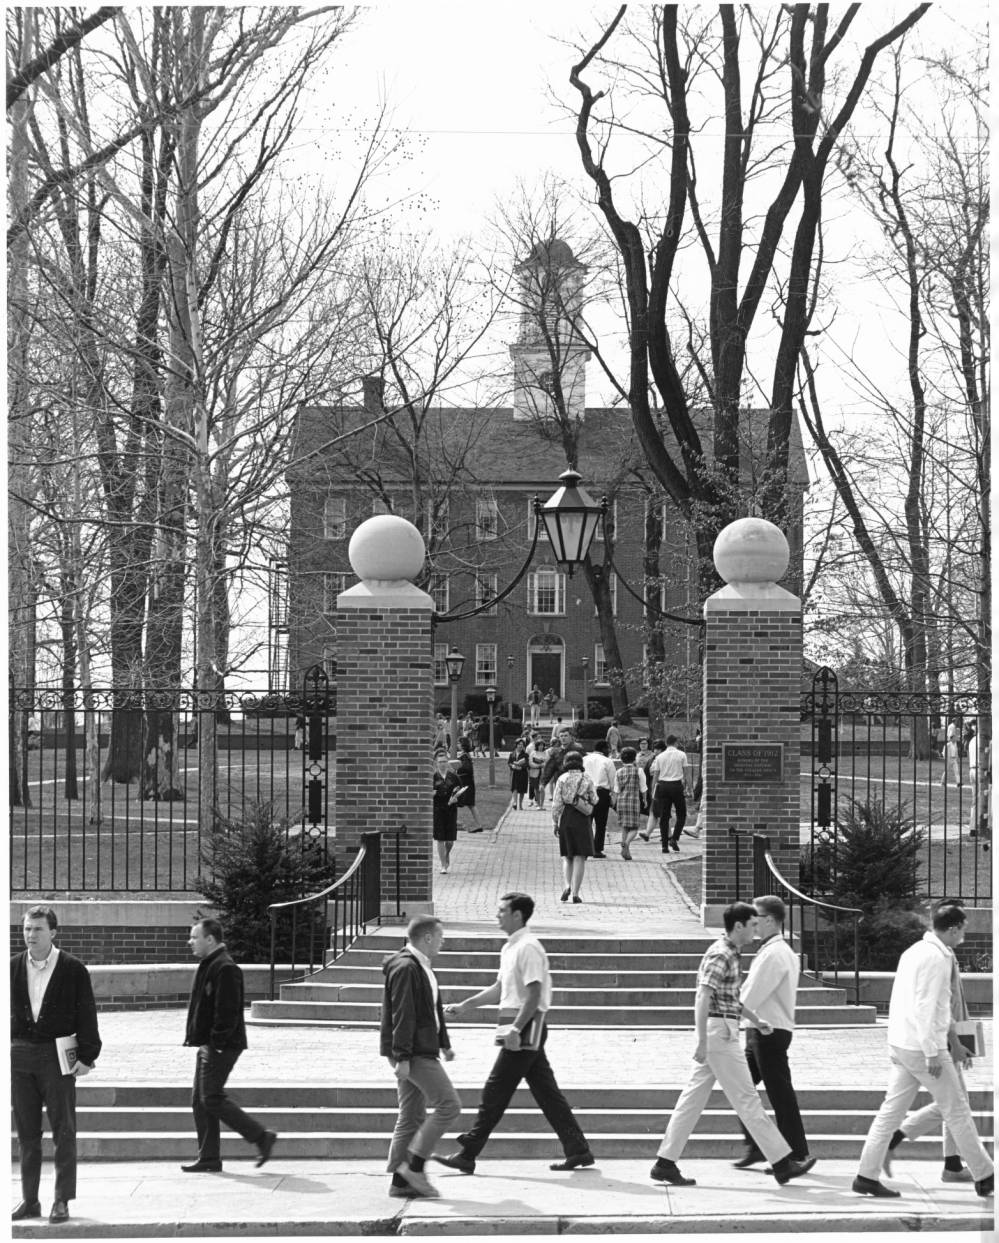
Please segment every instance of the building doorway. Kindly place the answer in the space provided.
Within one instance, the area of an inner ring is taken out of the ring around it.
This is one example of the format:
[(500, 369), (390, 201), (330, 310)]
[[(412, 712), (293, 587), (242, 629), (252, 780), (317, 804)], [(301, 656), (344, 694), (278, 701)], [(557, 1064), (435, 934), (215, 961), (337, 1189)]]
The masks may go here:
[(537, 684), (543, 696), (554, 690), (556, 698), (561, 699), (564, 693), (564, 645), (561, 637), (549, 635), (539, 635), (531, 639), (528, 649), (529, 671), (528, 683), (532, 687)]

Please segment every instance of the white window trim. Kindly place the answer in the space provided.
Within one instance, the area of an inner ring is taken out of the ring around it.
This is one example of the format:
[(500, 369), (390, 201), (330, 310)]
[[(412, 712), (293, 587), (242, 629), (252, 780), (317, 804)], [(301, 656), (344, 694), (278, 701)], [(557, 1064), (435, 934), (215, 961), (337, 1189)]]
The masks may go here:
[[(475, 578), (475, 601), (476, 607), (480, 607), (486, 603), (487, 599), (494, 599), (498, 593), (498, 575), (494, 573), (476, 573)], [(497, 607), (494, 602), (482, 615), (487, 616), (495, 616), (497, 612)]]
[(597, 686), (609, 686), (610, 684), (606, 674), (606, 660), (604, 654), (602, 643), (595, 642), (593, 648), (593, 669), (594, 673), (592, 685)]
[[(439, 613), (448, 613), (450, 606), (450, 574), (443, 572), (433, 572), (428, 583), (428, 592), (435, 600), (435, 611)], [(438, 606), (436, 592), (443, 588), (443, 607)], [(434, 580), (438, 580), (436, 586)]]
[[(527, 611), (530, 616), (566, 616), (566, 576), (564, 572), (557, 570), (553, 567), (541, 567), (536, 571), (531, 571), (528, 576), (527, 595)], [(555, 610), (539, 610), (538, 605), (538, 592), (537, 588), (538, 574), (555, 574)]]
[(449, 682), (446, 669), (445, 658), (449, 649), (449, 643), (435, 643), (433, 649), (433, 686), (447, 686)]
[[(323, 534), (325, 539), (332, 540), (346, 539), (347, 531), (346, 504), (346, 497), (341, 495), (331, 495), (324, 498), (323, 511)], [(335, 502), (341, 507), (342, 517), (334, 523), (330, 522), (329, 508), (331, 502)]]
[[(499, 521), (500, 517), (498, 501), (494, 495), (476, 497), (475, 520), (475, 527), (476, 539), (480, 542), (495, 541), (499, 536)], [(483, 525), (483, 518), (487, 519), (487, 525)]]
[(322, 611), (326, 614), (330, 614), (336, 611), (337, 596), (346, 590), (347, 576), (345, 572), (324, 571), (323, 576), (323, 607)]
[[(612, 616), (616, 619), (618, 611), (618, 593), (617, 589), (618, 585), (617, 575), (611, 570), (610, 585), (610, 593), (612, 609)], [(595, 601), (594, 604), (594, 617), (598, 616), (598, 609)]]
[[(486, 686), (497, 683), (498, 644), (494, 643), (476, 643), (475, 648), (475, 686)], [(491, 665), (485, 662), (491, 652)]]

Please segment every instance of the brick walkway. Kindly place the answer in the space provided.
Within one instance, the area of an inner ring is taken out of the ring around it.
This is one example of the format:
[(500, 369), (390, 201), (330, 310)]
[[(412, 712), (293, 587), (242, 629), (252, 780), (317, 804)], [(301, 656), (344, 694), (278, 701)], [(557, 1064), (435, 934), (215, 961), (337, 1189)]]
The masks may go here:
[[(671, 863), (665, 863), (658, 841), (647, 844), (638, 839), (632, 846), (633, 862), (620, 859), (616, 830), (608, 835), (605, 860), (589, 860), (581, 893), (582, 905), (562, 904), (557, 899), (563, 886), (557, 844), (549, 812), (532, 809), (506, 812), (495, 831), (478, 834), (459, 833), (448, 876), (434, 875), (434, 911), (453, 928), (472, 921), (492, 921), (500, 895), (511, 890), (527, 891), (538, 903), (533, 925), (540, 931), (582, 932), (589, 929), (621, 935), (704, 934), (705, 930), (687, 898), (671, 876)], [(680, 854), (671, 854), (671, 861), (686, 861), (700, 857), (700, 848), (692, 839), (684, 838)]]

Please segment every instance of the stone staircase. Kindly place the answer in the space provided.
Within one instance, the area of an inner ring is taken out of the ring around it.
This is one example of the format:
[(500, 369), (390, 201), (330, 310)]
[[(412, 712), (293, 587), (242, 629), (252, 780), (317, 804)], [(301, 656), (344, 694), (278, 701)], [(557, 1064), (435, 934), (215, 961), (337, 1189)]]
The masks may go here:
[[(393, 1086), (349, 1085), (335, 1087), (285, 1086), (239, 1086), (239, 1104), (281, 1135), (281, 1159), (384, 1159), (398, 1108)], [(77, 1088), (78, 1153), (82, 1161), (186, 1160), (191, 1157), (193, 1138), (189, 1087), (156, 1084), (100, 1085), (81, 1082)], [(595, 1086), (567, 1088), (566, 1094), (598, 1157), (652, 1157), (680, 1088)], [(824, 1088), (798, 1091), (811, 1152), (821, 1158), (858, 1160), (865, 1136), (884, 1093), (880, 1089)], [(535, 1157), (548, 1160), (560, 1154), (559, 1143), (527, 1091), (521, 1088), (489, 1144), (488, 1158)], [(715, 1090), (684, 1154), (690, 1157), (734, 1158), (741, 1153), (741, 1136), (734, 1113), (721, 1093)], [(970, 1092), (979, 1133), (991, 1145), (993, 1133), (991, 1097), (987, 1091)], [(940, 1159), (940, 1135), (905, 1143), (904, 1158)], [(247, 1157), (245, 1142), (224, 1128), (222, 1136), (223, 1158)], [(460, 1089), (464, 1106), (462, 1126), (471, 1124), (480, 1092), (477, 1087)]]
[[(568, 1026), (692, 1028), (697, 964), (713, 937), (707, 934), (671, 938), (624, 939), (543, 935), (552, 970), (554, 991), (550, 1022), (552, 1027)], [(362, 936), (335, 963), (299, 983), (281, 985), (279, 1001), (254, 1001), (247, 1021), (251, 1024), (296, 1024), (377, 1027), (383, 986), (382, 959), (403, 943), (403, 937), (381, 933)], [(434, 967), (445, 1001), (457, 1000), (495, 981), (501, 936), (450, 935)], [(876, 1007), (848, 1005), (845, 991), (803, 976), (798, 992), (796, 1018), (800, 1026), (849, 1026), (875, 1023)], [(495, 1013), (486, 1009), (471, 1021), (454, 1027), (490, 1025)], [(744, 973), (750, 957), (744, 955)]]

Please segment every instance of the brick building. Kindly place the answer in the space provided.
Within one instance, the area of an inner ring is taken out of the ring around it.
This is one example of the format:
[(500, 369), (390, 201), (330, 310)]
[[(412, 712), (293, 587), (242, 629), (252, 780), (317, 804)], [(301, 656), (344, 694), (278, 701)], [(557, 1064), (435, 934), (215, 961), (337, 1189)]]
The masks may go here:
[[(686, 534), (645, 467), (628, 409), (585, 407), (585, 364), (590, 354), (567, 331), (552, 330), (552, 314), (540, 305), (538, 274), (556, 264), (562, 306), (572, 310), (581, 296), (581, 268), (563, 242), (520, 265), (522, 314), (517, 339), (510, 348), (513, 367), (513, 406), (493, 408), (401, 408), (392, 422), (376, 422), (384, 407), (381, 384), (370, 379), (357, 405), (302, 408), (298, 411), (292, 459), (286, 474), (291, 500), (287, 564), (287, 664), (292, 687), (312, 663), (336, 661), (336, 596), (353, 583), (346, 547), (354, 527), (373, 513), (395, 511), (421, 527), (428, 544), (427, 570), (419, 584), (433, 596), (438, 613), (464, 612), (501, 593), (523, 567), (534, 533), (533, 496), (548, 500), (567, 466), (564, 427), (553, 412), (551, 367), (556, 365), (583, 487), (595, 498), (610, 497), (614, 563), (634, 592), (643, 595), (647, 514), (651, 505), (663, 507), (659, 606), (686, 615), (698, 615), (695, 557)], [(591, 697), (610, 698), (607, 657), (593, 598), (582, 570), (570, 577), (555, 565), (543, 527), (533, 560), (511, 593), (482, 615), (433, 626), (435, 699), (440, 706), (450, 699), (443, 655), (454, 644), (466, 657), (458, 699), (495, 683), (504, 701), (523, 702), (534, 685), (555, 693), (563, 710), (582, 707), (585, 683)], [(609, 572), (616, 636), (631, 703), (640, 698), (648, 639), (644, 606)], [(792, 578), (801, 565), (801, 498), (807, 479), (797, 427), (792, 447)], [(678, 664), (696, 664), (699, 633), (696, 627), (672, 626), (665, 632), (668, 659)], [(765, 446), (766, 418), (747, 411), (746, 476)], [(595, 563), (605, 561), (602, 529), (590, 550)]]

